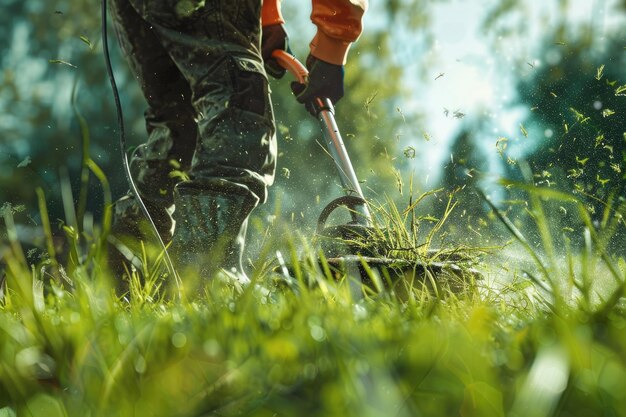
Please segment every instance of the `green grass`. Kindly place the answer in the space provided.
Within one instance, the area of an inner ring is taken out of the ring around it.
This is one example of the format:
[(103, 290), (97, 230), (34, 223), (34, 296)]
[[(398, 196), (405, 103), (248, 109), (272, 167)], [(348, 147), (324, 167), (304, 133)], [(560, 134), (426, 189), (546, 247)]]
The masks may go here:
[[(254, 264), (254, 285), (241, 289), (215, 279), (201, 292), (187, 292), (180, 300), (162, 280), (165, 269), (158, 258), (143, 271), (133, 271), (128, 297), (117, 296), (102, 260), (104, 250), (101, 232), (79, 236), (69, 224), (64, 227), (72, 254), (64, 264), (51, 256), (35, 264), (27, 261), (17, 240), (11, 209), (3, 210), (10, 248), (5, 255), (7, 288), (0, 309), (0, 416), (193, 416), (216, 415), (275, 416), (550, 416), (626, 415), (626, 313), (623, 299), (626, 262), (606, 251), (606, 242), (623, 227), (624, 206), (610, 207), (607, 221), (596, 225), (580, 206), (587, 241), (583, 251), (570, 250), (561, 256), (551, 249), (558, 238), (547, 226), (550, 214), (543, 211), (543, 199), (565, 199), (578, 208), (574, 198), (536, 188), (529, 190), (530, 208), (543, 240), (538, 247), (530, 242), (495, 205), (491, 207), (517, 242), (483, 260), (483, 279), (457, 293), (444, 288), (435, 295), (427, 286), (414, 285), (399, 298), (396, 286), (355, 299), (350, 283), (354, 276), (332, 281), (314, 261), (318, 253), (303, 240), (276, 231), (295, 270), (296, 287), (285, 284), (273, 270), (273, 243), (269, 241)], [(394, 231), (389, 248), (401, 236), (421, 248), (412, 232), (412, 214), (387, 205)], [(496, 265), (511, 257), (530, 259), (530, 264), (505, 270)], [(50, 235), (47, 255), (54, 253)], [(197, 277), (184, 277), (183, 282), (195, 282)]]

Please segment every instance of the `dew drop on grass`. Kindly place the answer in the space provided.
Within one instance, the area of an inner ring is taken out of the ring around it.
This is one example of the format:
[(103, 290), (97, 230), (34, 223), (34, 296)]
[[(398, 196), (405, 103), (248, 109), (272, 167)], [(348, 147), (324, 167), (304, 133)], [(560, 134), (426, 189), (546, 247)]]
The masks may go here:
[(221, 350), (221, 348), (219, 344), (216, 340), (212, 339), (209, 339), (204, 342), (203, 346), (203, 350), (208, 356), (215, 357), (220, 354)]
[(142, 355), (138, 355), (134, 362), (134, 367), (136, 372), (140, 374), (142, 374), (146, 371), (146, 367), (147, 365), (145, 359)]
[(316, 325), (312, 325), (311, 327), (310, 325), (310, 333), (312, 337), (315, 341), (320, 342), (324, 341), (326, 338), (326, 334), (324, 329), (320, 326)]
[(177, 348), (181, 348), (185, 346), (187, 342), (187, 339), (185, 334), (180, 332), (177, 332), (172, 335), (171, 341), (173, 346)]
[(27, 167), (27, 166), (31, 164), (32, 160), (30, 156), (26, 156), (17, 166), (19, 168)]
[(367, 311), (362, 305), (356, 304), (355, 304), (353, 308), (353, 311), (355, 320), (363, 320), (363, 319), (367, 318)]
[(323, 321), (319, 317), (315, 316), (311, 316), (307, 320), (310, 330), (311, 337), (318, 342), (323, 342), (326, 338), (326, 333), (321, 325)]
[(34, 365), (38, 362), (41, 355), (39, 348), (35, 347), (28, 347), (18, 352), (15, 356), (15, 365), (18, 370), (26, 375)]

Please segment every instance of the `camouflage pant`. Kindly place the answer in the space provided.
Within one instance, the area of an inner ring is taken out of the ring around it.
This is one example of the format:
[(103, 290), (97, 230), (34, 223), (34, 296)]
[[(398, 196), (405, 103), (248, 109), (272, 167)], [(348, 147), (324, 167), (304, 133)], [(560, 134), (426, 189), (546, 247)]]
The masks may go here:
[[(131, 157), (131, 169), (142, 196), (154, 202), (171, 205), (173, 188), (178, 184), (195, 188), (228, 192), (228, 184), (244, 185), (263, 202), (274, 177), (276, 150), (275, 130), (267, 80), (260, 52), (260, 18), (261, 0), (110, 0), (111, 11), (120, 43), (134, 73), (140, 82), (148, 107), (145, 117), (149, 140), (134, 151)], [(185, 173), (188, 177), (177, 175), (176, 171)]]

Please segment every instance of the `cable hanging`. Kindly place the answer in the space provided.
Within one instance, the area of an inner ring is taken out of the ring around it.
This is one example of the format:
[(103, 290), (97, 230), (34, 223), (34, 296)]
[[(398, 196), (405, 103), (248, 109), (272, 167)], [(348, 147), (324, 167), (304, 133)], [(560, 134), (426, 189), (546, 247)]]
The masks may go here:
[(170, 275), (174, 277), (177, 286), (179, 298), (181, 297), (182, 282), (177, 274), (164, 242), (161, 237), (156, 226), (141, 197), (132, 176), (126, 150), (126, 139), (123, 113), (119, 93), (113, 72), (108, 43), (107, 18), (107, 0), (102, 0), (101, 3), (103, 53), (107, 72), (110, 81), (115, 103), (119, 133), (119, 141), (125, 175), (131, 191), (139, 205), (142, 212), (148, 220), (154, 233), (164, 252), (164, 258)]

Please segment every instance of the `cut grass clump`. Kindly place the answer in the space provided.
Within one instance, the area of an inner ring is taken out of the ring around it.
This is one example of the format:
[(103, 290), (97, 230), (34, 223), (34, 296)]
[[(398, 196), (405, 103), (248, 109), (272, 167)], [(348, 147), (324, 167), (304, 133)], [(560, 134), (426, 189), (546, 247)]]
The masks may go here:
[(374, 290), (379, 291), (383, 288), (397, 289), (404, 287), (400, 293), (406, 294), (409, 287), (427, 288), (439, 295), (444, 294), (449, 290), (459, 293), (472, 290), (476, 280), (481, 278), (481, 274), (477, 268), (480, 264), (480, 257), (495, 248), (474, 248), (463, 245), (456, 245), (446, 241), (445, 227), (450, 215), (458, 203), (454, 201), (454, 196), (450, 195), (446, 209), (439, 218), (429, 215), (416, 215), (418, 207), (428, 197), (434, 196), (443, 190), (435, 190), (424, 193), (417, 198), (409, 196), (409, 203), (405, 209), (400, 209), (391, 198), (387, 198), (385, 204), (375, 206), (371, 203), (373, 215), (371, 228), (351, 223), (345, 225), (329, 226), (318, 232), (316, 237), (326, 262), (333, 267), (335, 276), (341, 277), (348, 274), (359, 277)]
[[(373, 210), (372, 227), (365, 229), (356, 227), (348, 240), (337, 237), (317, 236), (322, 240), (334, 240), (345, 245), (344, 250), (361, 253), (366, 256), (428, 263), (443, 262), (453, 262), (463, 266), (472, 266), (478, 263), (480, 255), (488, 253), (491, 248), (474, 248), (463, 245), (457, 245), (445, 241), (444, 229), (450, 215), (458, 204), (454, 199), (454, 194), (450, 195), (446, 209), (440, 217), (429, 215), (416, 215), (416, 208), (428, 197), (434, 196), (443, 191), (439, 189), (426, 192), (416, 198), (409, 196), (409, 203), (406, 208), (400, 209), (392, 199), (387, 196), (385, 204), (368, 203)], [(437, 244), (442, 247), (436, 249)]]

